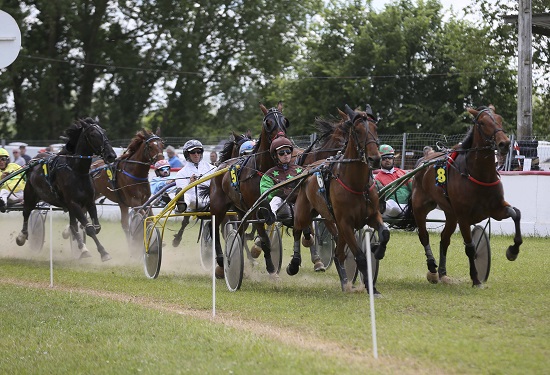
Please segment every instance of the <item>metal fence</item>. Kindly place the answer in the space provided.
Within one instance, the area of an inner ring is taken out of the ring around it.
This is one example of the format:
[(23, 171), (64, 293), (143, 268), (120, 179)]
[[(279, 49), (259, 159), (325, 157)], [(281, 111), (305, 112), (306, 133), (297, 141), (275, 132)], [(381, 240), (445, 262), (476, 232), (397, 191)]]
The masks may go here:
[[(436, 151), (444, 150), (457, 144), (464, 138), (466, 134), (454, 135), (449, 135), (430, 133), (404, 133), (402, 134), (379, 134), (381, 144), (388, 144), (395, 149), (399, 166), (403, 169), (412, 169), (419, 158), (423, 156), (423, 150), (424, 146), (430, 146)], [(503, 170), (514, 170), (523, 169), (526, 159), (530, 164), (532, 170), (550, 170), (550, 141), (539, 139), (535, 136), (525, 139), (517, 140), (516, 135), (510, 134), (511, 144), (510, 151), (504, 163)], [(229, 138), (211, 137), (198, 138), (204, 144), (207, 151), (220, 151)], [(22, 140), (12, 141), (2, 140), (2, 146), (15, 142), (25, 143), (29, 146), (36, 146), (45, 147), (51, 144), (59, 144), (59, 140)], [(316, 139), (317, 134), (310, 134), (289, 137), (298, 147), (305, 148)], [(194, 137), (164, 137), (165, 145), (171, 145), (179, 149), (189, 140)], [(125, 148), (130, 143), (131, 138), (110, 140), (113, 147)]]

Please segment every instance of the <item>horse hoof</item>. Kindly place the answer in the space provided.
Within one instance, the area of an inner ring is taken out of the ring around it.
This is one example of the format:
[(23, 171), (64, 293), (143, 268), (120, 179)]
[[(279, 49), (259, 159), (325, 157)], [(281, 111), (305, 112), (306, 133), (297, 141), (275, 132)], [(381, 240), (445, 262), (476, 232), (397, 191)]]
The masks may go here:
[(430, 283), (435, 284), (437, 284), (439, 281), (439, 277), (438, 273), (427, 272), (427, 279)]
[(269, 274), (269, 278), (273, 281), (279, 281), (281, 280), (279, 274), (275, 272), (276, 273), (271, 273)]
[[(373, 297), (376, 298), (382, 298), (383, 296), (375, 287), (373, 290)], [(367, 294), (368, 292), (368, 287), (367, 289)]]
[(443, 275), (439, 277), (439, 280), (441, 283), (451, 285), (449, 284), (454, 284), (453, 280), (448, 276), (447, 275)]
[(68, 239), (70, 235), (70, 227), (66, 227), (62, 232), (62, 238), (64, 239)]
[(216, 279), (224, 279), (224, 269), (218, 265), (217, 265), (215, 269), (215, 275)]
[(109, 253), (104, 253), (106, 254), (101, 255), (101, 260), (104, 262), (112, 259), (112, 258)]
[(308, 240), (304, 237), (302, 237), (302, 245), (307, 248), (310, 248), (314, 243), (314, 239), (313, 235), (311, 235), (309, 240)]
[(260, 256), (262, 251), (260, 246), (259, 246), (255, 243), (251, 248), (250, 252), (252, 257), (255, 259), (259, 257)]
[(480, 289), (484, 289), (486, 288), (485, 284), (480, 283), (478, 284), (473, 284), (472, 287), (475, 288)]
[(91, 255), (89, 251), (87, 250), (85, 250), (81, 252), (80, 259), (87, 258), (91, 257)]
[(326, 271), (326, 267), (324, 265), (321, 261), (318, 261), (314, 263), (314, 271), (317, 272), (324, 272)]
[(506, 252), (506, 256), (509, 261), (514, 261), (517, 259), (518, 255), (519, 252), (515, 252), (513, 249), (513, 246), (509, 246)]
[(25, 243), (27, 239), (27, 235), (21, 233), (17, 236), (16, 241), (17, 245), (19, 246), (23, 246)]
[(178, 247), (181, 241), (181, 238), (175, 237), (172, 242), (172, 246), (174, 247)]
[(286, 268), (286, 271), (288, 275), (292, 276), (296, 275), (299, 271), (300, 263), (300, 261), (295, 258), (293, 258)]

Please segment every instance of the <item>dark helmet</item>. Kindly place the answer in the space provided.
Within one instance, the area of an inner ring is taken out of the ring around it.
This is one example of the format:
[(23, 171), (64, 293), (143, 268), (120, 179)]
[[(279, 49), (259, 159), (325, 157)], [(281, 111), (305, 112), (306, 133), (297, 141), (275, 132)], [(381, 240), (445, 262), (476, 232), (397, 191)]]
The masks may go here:
[(293, 150), (293, 146), (292, 142), (288, 139), (284, 137), (279, 137), (274, 140), (271, 144), (270, 149), (270, 153), (274, 159), (278, 159), (276, 157), (276, 152), (280, 149), (285, 147), (289, 147), (292, 151)]
[[(203, 146), (201, 142), (197, 140), (189, 140), (184, 144), (183, 149), (183, 153), (186, 160), (189, 161), (191, 160), (189, 156), (189, 151), (196, 150), (194, 149), (200, 150), (202, 153), (204, 150)], [(200, 159), (202, 160), (202, 154)]]

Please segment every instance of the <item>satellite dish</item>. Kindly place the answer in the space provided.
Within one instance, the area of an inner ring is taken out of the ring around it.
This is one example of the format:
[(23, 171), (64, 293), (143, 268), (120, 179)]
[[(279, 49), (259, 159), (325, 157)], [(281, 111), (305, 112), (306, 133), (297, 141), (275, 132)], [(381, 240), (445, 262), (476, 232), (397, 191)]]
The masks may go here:
[(21, 32), (16, 22), (12, 16), (5, 12), (0, 10), (0, 69), (9, 66), (17, 57), (21, 48)]

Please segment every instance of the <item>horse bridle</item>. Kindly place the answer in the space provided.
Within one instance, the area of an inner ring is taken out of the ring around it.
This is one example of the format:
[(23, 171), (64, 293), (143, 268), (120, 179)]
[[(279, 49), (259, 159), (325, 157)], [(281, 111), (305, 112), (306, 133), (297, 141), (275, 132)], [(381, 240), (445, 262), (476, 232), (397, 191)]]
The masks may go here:
[(276, 138), (282, 135), (286, 134), (285, 118), (279, 110), (275, 108), (268, 109), (268, 113), (264, 116), (263, 125), (269, 135), (274, 131), (274, 126), (270, 127), (269, 128), (267, 120), (270, 115), (274, 117), (276, 126), (280, 130), (274, 136), (270, 138), (270, 142)]
[(496, 150), (496, 134), (499, 132), (504, 132), (503, 127), (494, 126), (496, 128), (491, 136), (487, 136), (483, 131), (482, 128), (484, 124), (478, 121), (481, 114), (486, 113), (491, 119), (495, 125), (499, 125), (494, 117), (491, 108), (486, 108), (478, 112), (473, 121), (477, 128), (480, 135), (489, 145), (490, 149)]
[(93, 129), (97, 130), (101, 136), (102, 140), (101, 148), (100, 148), (98, 156), (104, 157), (105, 150), (106, 148), (106, 144), (110, 144), (108, 139), (105, 135), (104, 131), (103, 130), (99, 125), (94, 123), (90, 125), (83, 131), (82, 135), (88, 144), (92, 149), (95, 154), (95, 145), (90, 141), (88, 132)]
[(145, 145), (144, 150), (144, 155), (148, 155), (147, 156), (149, 160), (149, 165), (154, 165), (158, 160), (160, 156), (164, 157), (163, 152), (157, 153), (153, 156), (150, 155), (150, 151), (149, 151), (151, 147), (149, 143), (150, 142), (154, 140), (158, 140), (162, 143), (163, 143), (162, 139), (158, 136), (156, 134), (152, 134), (151, 136), (144, 141)]
[[(371, 143), (375, 143), (379, 147), (379, 140), (373, 133), (370, 129), (368, 123), (372, 121), (375, 125), (376, 124), (374, 121), (368, 118), (365, 121), (365, 118), (359, 114), (351, 121), (352, 131), (352, 136), (356, 145), (356, 149), (360, 156), (359, 160), (368, 165), (368, 161), (366, 155), (366, 150), (367, 146)], [(359, 118), (365, 127), (366, 133), (364, 145), (362, 147), (357, 134), (357, 132), (355, 129), (355, 121)], [(369, 141), (369, 134), (371, 139)]]

